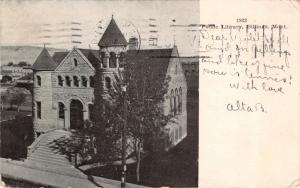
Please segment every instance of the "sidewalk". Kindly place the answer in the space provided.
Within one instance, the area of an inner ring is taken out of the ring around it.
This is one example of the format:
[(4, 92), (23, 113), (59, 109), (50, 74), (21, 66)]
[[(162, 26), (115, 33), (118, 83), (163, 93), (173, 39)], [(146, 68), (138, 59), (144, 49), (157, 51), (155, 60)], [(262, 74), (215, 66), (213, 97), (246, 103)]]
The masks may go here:
[[(0, 172), (2, 176), (9, 178), (18, 180), (22, 180), (30, 182), (47, 186), (59, 187), (84, 188), (97, 187), (112, 188), (116, 188), (120, 187), (120, 181), (112, 180), (100, 177), (93, 176), (89, 177), (77, 169), (75, 168), (73, 169), (74, 173), (73, 175), (69, 173), (68, 174), (64, 174), (60, 172), (43, 168), (39, 168), (36, 166), (27, 166), (24, 162), (1, 158), (0, 159)], [(125, 187), (132, 188), (146, 188), (143, 186), (127, 183)]]

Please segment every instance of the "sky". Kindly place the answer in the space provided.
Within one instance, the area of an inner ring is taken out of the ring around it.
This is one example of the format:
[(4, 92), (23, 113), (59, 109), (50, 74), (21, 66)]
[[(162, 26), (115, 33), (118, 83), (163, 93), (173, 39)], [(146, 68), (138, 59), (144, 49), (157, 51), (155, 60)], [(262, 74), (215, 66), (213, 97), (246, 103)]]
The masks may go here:
[[(0, 11), (0, 45), (20, 45), (43, 46), (44, 43), (52, 47), (65, 48), (70, 48), (74, 45), (84, 48), (97, 48), (96, 44), (99, 40), (105, 28), (113, 15), (116, 21), (126, 38), (141, 36), (142, 42), (142, 47), (149, 48), (153, 48), (148, 45), (154, 43), (148, 38), (157, 38), (157, 45), (160, 47), (171, 47), (175, 43), (178, 47), (180, 53), (187, 55), (193, 55), (197, 50), (197, 30), (194, 26), (188, 27), (189, 24), (199, 24), (200, 16), (199, 9), (199, 1), (181, 1), (177, 0), (169, 1), (104, 1), (89, 0), (87, 1), (79, 0), (45, 0), (39, 1), (27, 0), (23, 1), (19, 0), (2, 0)], [(80, 41), (81, 43), (74, 44), (69, 41)]]

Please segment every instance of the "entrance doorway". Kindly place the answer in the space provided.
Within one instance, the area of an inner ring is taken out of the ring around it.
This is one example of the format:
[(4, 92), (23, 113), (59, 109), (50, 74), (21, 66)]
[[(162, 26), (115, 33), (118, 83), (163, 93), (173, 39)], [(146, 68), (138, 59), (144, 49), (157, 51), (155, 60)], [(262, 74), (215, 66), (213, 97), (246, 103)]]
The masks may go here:
[(70, 129), (81, 129), (83, 126), (83, 107), (82, 103), (78, 100), (72, 100), (70, 104)]

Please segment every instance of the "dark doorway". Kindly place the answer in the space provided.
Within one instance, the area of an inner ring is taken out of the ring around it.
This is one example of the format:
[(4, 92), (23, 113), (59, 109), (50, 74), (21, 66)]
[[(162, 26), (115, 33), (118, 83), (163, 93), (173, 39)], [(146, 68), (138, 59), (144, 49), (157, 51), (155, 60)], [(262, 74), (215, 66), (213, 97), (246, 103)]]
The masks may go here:
[(83, 107), (82, 103), (78, 100), (72, 100), (70, 106), (70, 129), (81, 129), (83, 126)]

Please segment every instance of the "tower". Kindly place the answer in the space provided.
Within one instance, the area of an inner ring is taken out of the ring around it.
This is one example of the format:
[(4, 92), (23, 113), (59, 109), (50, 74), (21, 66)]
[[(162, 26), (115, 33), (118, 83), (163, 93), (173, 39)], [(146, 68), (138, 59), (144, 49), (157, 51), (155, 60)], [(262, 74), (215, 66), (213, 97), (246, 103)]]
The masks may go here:
[(123, 68), (125, 60), (125, 56), (127, 49), (127, 42), (124, 36), (119, 28), (116, 23), (113, 17), (110, 22), (100, 40), (98, 44), (101, 61), (100, 67), (96, 71), (96, 78), (99, 82), (101, 90), (100, 92), (103, 98), (107, 97), (106, 93), (110, 90), (115, 79), (115, 74), (118, 74), (119, 70)]

